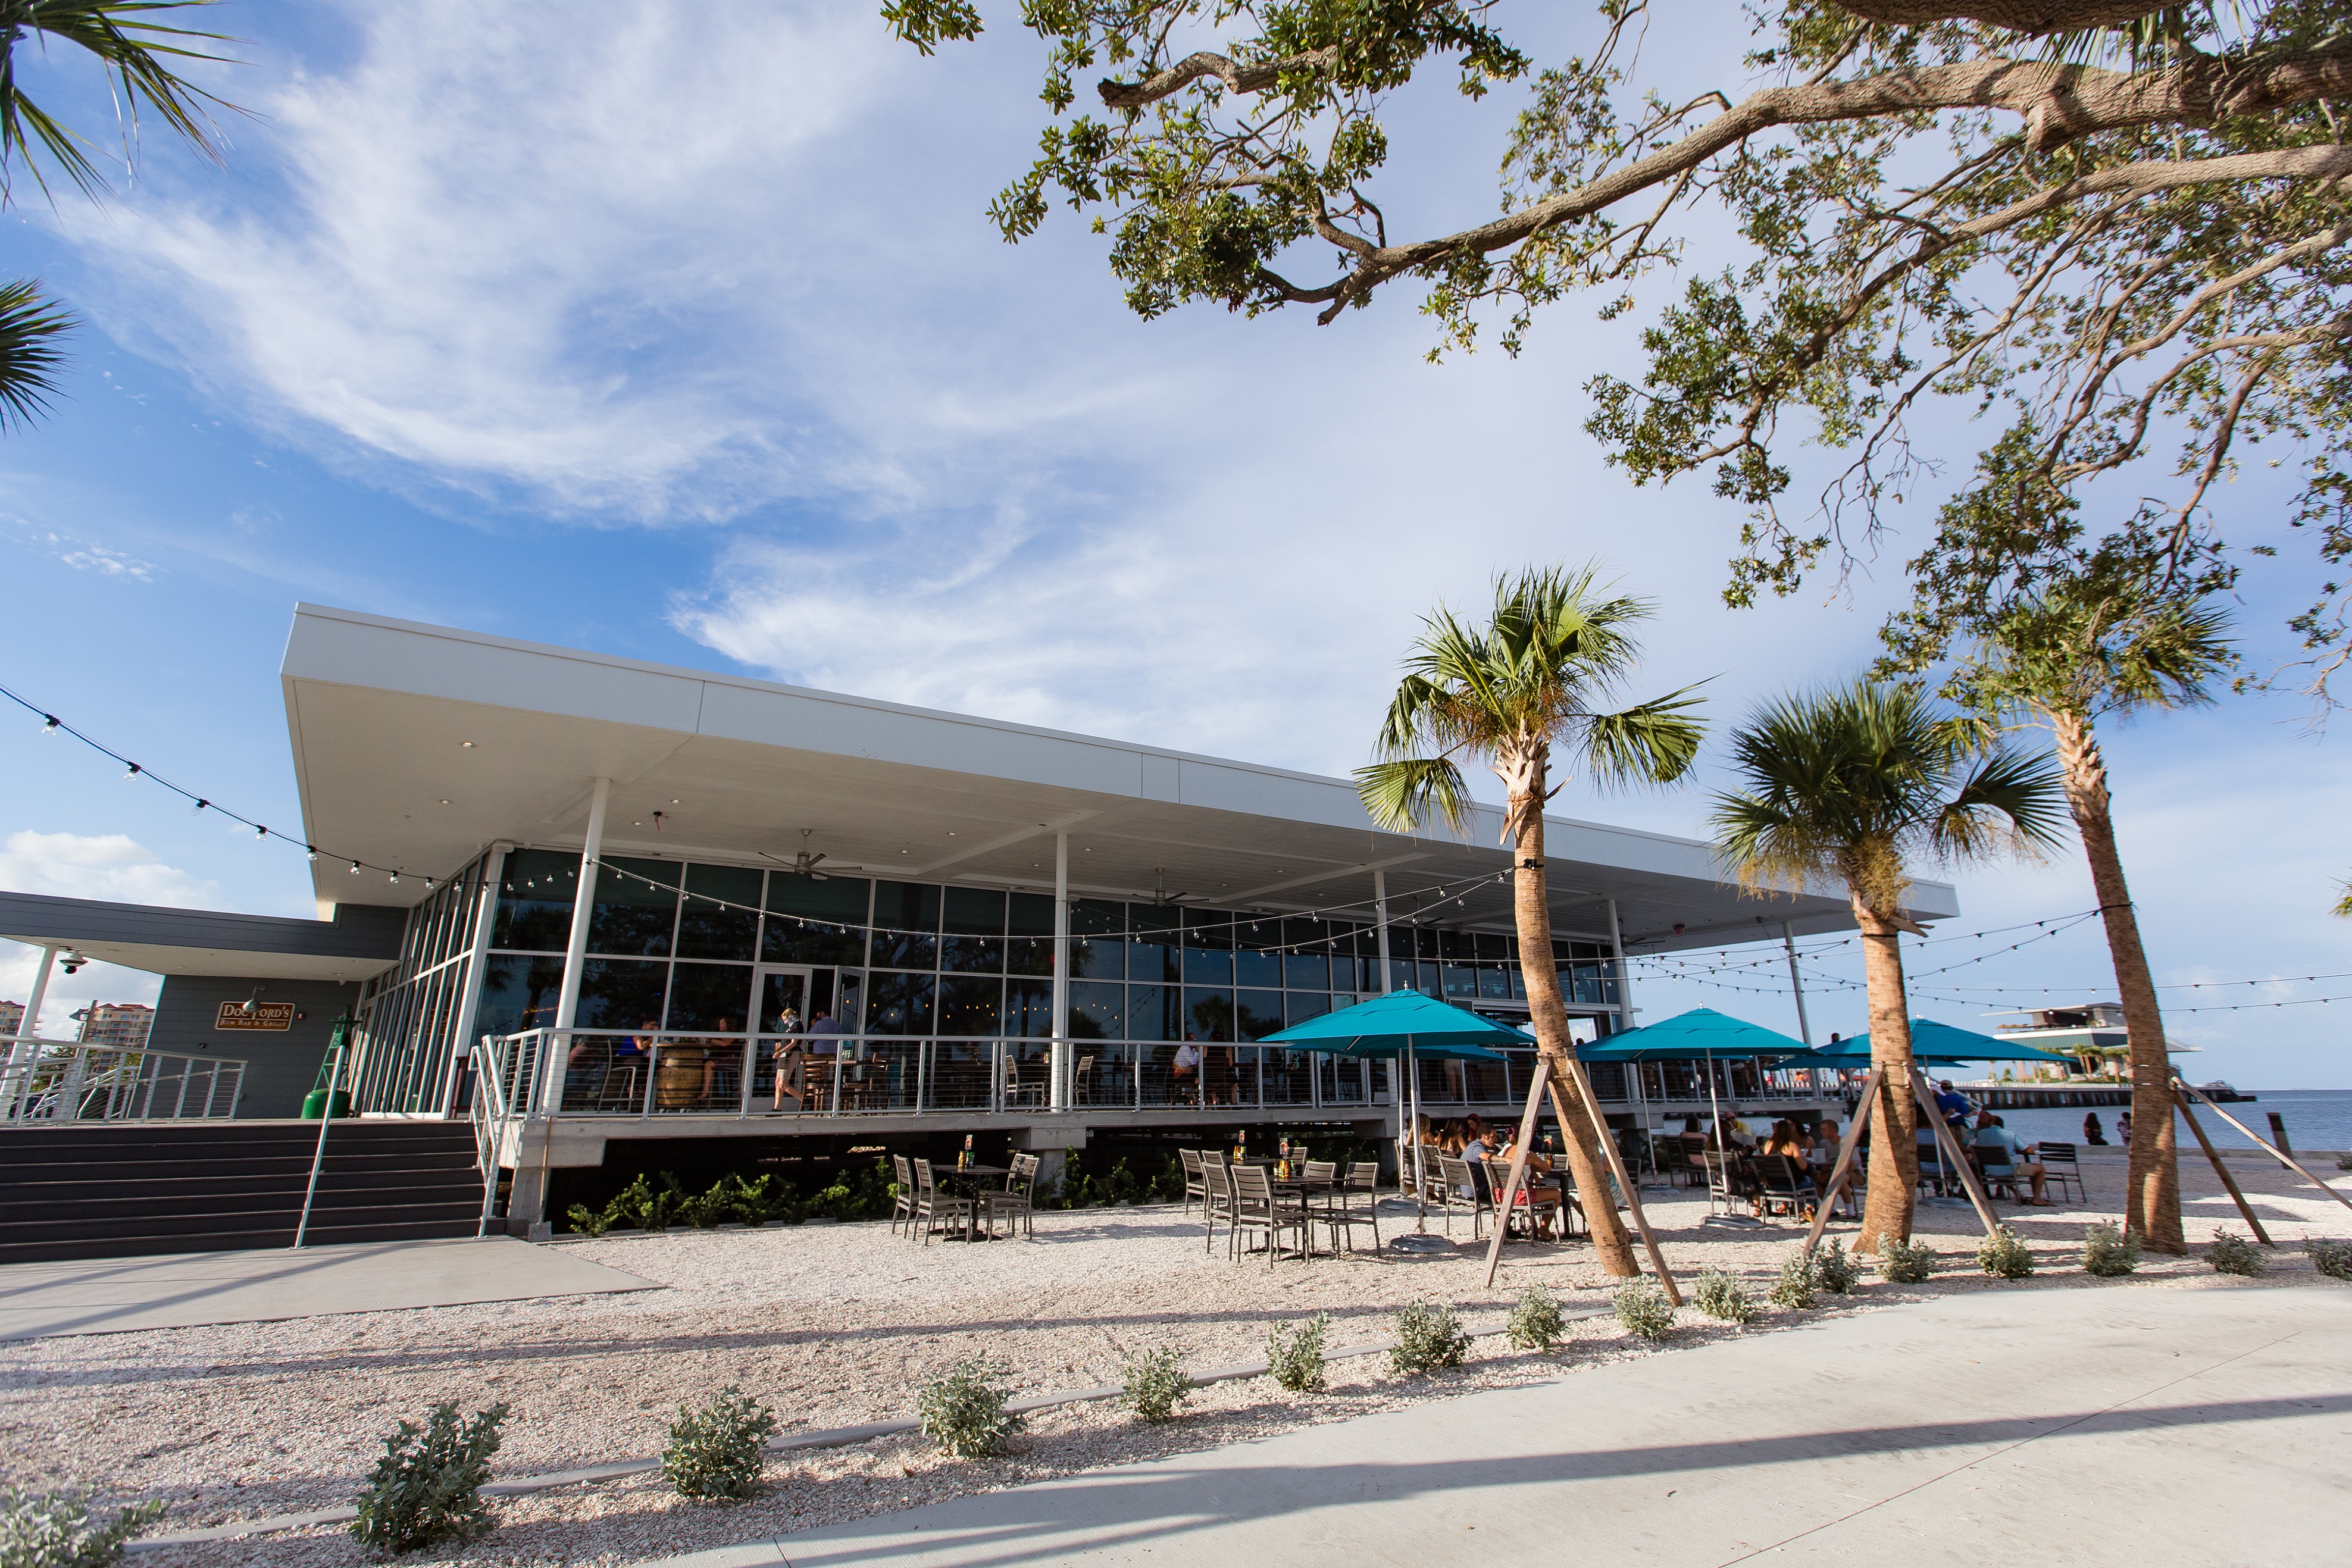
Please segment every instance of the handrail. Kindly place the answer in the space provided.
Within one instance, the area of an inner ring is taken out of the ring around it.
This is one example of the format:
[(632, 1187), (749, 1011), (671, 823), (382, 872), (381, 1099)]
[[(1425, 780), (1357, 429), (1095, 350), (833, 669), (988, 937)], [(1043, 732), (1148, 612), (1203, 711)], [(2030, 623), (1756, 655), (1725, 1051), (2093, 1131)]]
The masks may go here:
[(483, 1203), (478, 1230), (478, 1239), (487, 1236), (496, 1202), (499, 1144), (505, 1117), (505, 1098), (500, 1071), (504, 1040), (486, 1033), (475, 1051), (474, 1088), (469, 1111), (476, 1135), (478, 1165), (484, 1185)]
[(0, 1123), (130, 1122), (232, 1119), (236, 1115), (247, 1061), (142, 1049), (127, 1049), (42, 1040), (33, 1036), (0, 1035), (13, 1057), (16, 1044), (28, 1043), (42, 1049), (32, 1060), (0, 1066)]

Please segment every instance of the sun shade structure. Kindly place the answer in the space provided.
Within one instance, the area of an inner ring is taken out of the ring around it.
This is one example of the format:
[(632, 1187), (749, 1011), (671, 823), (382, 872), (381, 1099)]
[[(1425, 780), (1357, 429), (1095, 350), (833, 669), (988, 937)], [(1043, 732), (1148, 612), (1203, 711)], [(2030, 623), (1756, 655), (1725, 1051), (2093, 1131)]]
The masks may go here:
[(1701, 1007), (1662, 1021), (1622, 1032), (1579, 1050), (1578, 1054), (1585, 1062), (1638, 1062), (1727, 1058), (1803, 1057), (1810, 1050), (1799, 1040), (1771, 1030)]
[[(1982, 1061), (2011, 1061), (2069, 1064), (2069, 1057), (1916, 1017), (1910, 1020), (1913, 1057), (1919, 1061), (1953, 1062)], [(1813, 1054), (1832, 1066), (1847, 1062), (1866, 1064), (1872, 1055), (1867, 1033), (1815, 1048)]]
[(1413, 989), (1390, 993), (1260, 1038), (1257, 1043), (1355, 1057), (1391, 1056), (1409, 1049), (1416, 1055), (1444, 1060), (1505, 1061), (1490, 1045), (1529, 1045), (1529, 1036)]

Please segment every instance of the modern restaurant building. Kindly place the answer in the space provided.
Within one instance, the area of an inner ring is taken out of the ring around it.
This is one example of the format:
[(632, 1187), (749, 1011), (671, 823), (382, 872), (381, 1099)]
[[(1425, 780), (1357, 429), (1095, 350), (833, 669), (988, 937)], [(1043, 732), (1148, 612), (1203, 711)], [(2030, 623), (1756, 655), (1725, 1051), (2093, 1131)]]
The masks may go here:
[[(1223, 1134), (1250, 1123), (1392, 1136), (1400, 1089), (1391, 1067), (1254, 1045), (1265, 1034), (1386, 989), (1414, 987), (1509, 1021), (1528, 1016), (1498, 810), (1481, 809), (1465, 833), (1378, 831), (1346, 780), (308, 605), (299, 607), (280, 672), (320, 919), (400, 919), (398, 948), (356, 988), (353, 1092), (362, 1113), (385, 1117), (474, 1116), (512, 1185), (508, 1211), (520, 1227), (541, 1214), (552, 1173), (604, 1167), (618, 1145), (753, 1138), (880, 1144), (981, 1134), (1052, 1154), (1108, 1137)], [(1580, 1031), (1605, 1036), (1633, 1020), (1627, 956), (1852, 928), (1844, 899), (1809, 892), (1759, 899), (1727, 883), (1701, 842), (1556, 817), (1549, 822), (1552, 953)], [(1423, 1064), (1423, 1109), (1439, 1115), (1517, 1104), (1528, 1088), (1526, 1057), (1498, 1068)], [(1685, 1081), (1601, 1066), (1594, 1076), (1612, 1121), (1649, 1122), (1691, 1094)], [(1815, 1102), (1817, 1086), (1750, 1078), (1755, 1108)], [(1917, 883), (1912, 911), (1922, 921), (1958, 914), (1950, 887)], [(173, 1042), (168, 982), (155, 1047)]]

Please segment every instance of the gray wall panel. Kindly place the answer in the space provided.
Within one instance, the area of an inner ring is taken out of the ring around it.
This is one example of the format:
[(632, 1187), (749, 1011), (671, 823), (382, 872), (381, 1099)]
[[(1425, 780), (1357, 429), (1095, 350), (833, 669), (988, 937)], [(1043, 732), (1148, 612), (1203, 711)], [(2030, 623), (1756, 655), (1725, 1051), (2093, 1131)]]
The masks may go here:
[(167, 975), (157, 1005), (157, 1019), (150, 1042), (155, 1049), (194, 1055), (245, 1060), (248, 1064), (236, 1115), (240, 1118), (296, 1117), (330, 1046), (333, 1019), (358, 1000), (359, 985), (279, 979), (261, 981), (260, 1001), (291, 1003), (306, 1016), (284, 1033), (263, 1031), (220, 1032), (215, 1027), (221, 1002), (241, 1003), (254, 993), (255, 981), (240, 978)]

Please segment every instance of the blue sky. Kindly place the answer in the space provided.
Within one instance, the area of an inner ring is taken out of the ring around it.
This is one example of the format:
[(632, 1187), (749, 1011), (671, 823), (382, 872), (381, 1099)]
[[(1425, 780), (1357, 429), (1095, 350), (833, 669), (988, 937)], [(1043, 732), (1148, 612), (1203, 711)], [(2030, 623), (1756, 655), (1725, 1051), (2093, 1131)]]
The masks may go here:
[[(297, 820), (276, 666), (295, 601), (312, 601), (1335, 773), (1360, 763), (1402, 644), (1435, 599), (1473, 603), (1493, 570), (1595, 556), (1658, 605), (1645, 680), (1660, 688), (1713, 675), (1718, 723), (1783, 685), (1850, 674), (1866, 662), (1907, 538), (1851, 580), (1738, 614), (1717, 600), (1739, 517), (1696, 486), (1639, 491), (1605, 466), (1580, 428), (1590, 375), (1633, 365), (1635, 319), (1604, 326), (1575, 302), (1551, 310), (1526, 354), (1423, 363), (1431, 329), (1401, 292), (1328, 329), (1296, 312), (1252, 322), (1201, 307), (1150, 323), (1126, 312), (1097, 238), (1063, 213), (1019, 248), (1000, 243), (982, 209), (1034, 147), (1036, 54), (1006, 5), (983, 42), (926, 60), (890, 40), (864, 3), (725, 8), (236, 4), (215, 23), (246, 40), (219, 89), (246, 107), (221, 169), (150, 140), (141, 179), (107, 207), (23, 199), (6, 215), (5, 272), (38, 275), (87, 319), (55, 417), (0, 444), (0, 583), (6, 584), (5, 683), (138, 758), (272, 824)], [(2345, 744), (2310, 735), (2299, 699), (2277, 695), (2147, 722), (2109, 737), (2123, 839), (2160, 979), (2171, 984), (2352, 971), (2352, 925), (2326, 915), (2352, 858)], [(0, 886), (307, 914), (302, 864), (0, 716)], [(1488, 214), (1507, 92), (1484, 106), (1409, 96), (1392, 116), (1407, 157), (1382, 187), (1392, 228), (1433, 231)], [(2169, 1015), (2198, 1071), (2258, 1086), (2352, 1087), (2352, 1003)], [(2074, 856), (1960, 874), (1966, 930), (2072, 915), (2095, 903)], [(2112, 992), (2095, 925), (1980, 966), (1969, 983)], [(2284, 656), (2281, 622), (2311, 567), (2293, 549), (2248, 577), (2242, 622), (2255, 663)], [(1660, 796), (1561, 796), (1568, 813), (1696, 833), (1709, 781)], [(1639, 999), (1651, 1018), (1704, 1002), (1787, 1028), (1787, 998), (1657, 981)], [(31, 79), (94, 126), (109, 113), (93, 78), (58, 55)], [(1738, 33), (1664, 63), (1689, 85), (1738, 87)], [(2222, 504), (2247, 537), (2284, 535), (2276, 494), (2257, 473)], [(92, 968), (62, 1001), (137, 998), (142, 978)], [(1918, 1009), (1963, 1025), (2031, 998), (1990, 993)], [(2352, 995), (2350, 979), (2234, 989), (2235, 1000)], [(1818, 997), (1816, 1028), (1860, 1028), (1858, 992)], [(30, 959), (0, 954), (0, 995), (22, 997)], [(1934, 431), (1964, 468), (1974, 432), (1948, 422)], [(1538, 47), (1572, 47), (1580, 22), (1559, 12)], [(1720, 232), (1699, 223), (1693, 261), (1719, 257)]]

